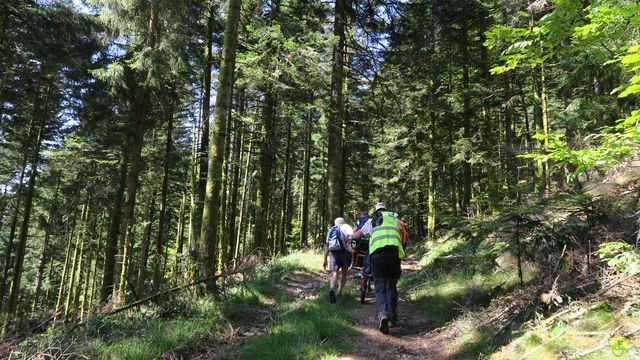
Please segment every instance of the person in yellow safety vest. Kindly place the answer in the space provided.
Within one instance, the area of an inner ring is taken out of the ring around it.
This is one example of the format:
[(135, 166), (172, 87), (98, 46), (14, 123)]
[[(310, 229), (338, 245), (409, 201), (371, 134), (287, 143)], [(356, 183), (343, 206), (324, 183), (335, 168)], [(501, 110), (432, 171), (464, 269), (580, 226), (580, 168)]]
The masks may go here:
[(389, 326), (396, 326), (398, 317), (397, 312), (397, 303), (398, 299), (397, 282), (401, 275), (400, 261), (405, 256), (401, 235), (401, 225), (392, 212), (387, 211), (385, 203), (377, 203), (375, 207), (374, 215), (361, 229), (356, 231), (352, 236), (355, 240), (364, 235), (370, 236), (369, 243), (369, 251), (371, 255), (371, 266), (374, 279), (376, 297), (377, 313), (379, 321), (379, 330), (385, 334), (389, 334)]

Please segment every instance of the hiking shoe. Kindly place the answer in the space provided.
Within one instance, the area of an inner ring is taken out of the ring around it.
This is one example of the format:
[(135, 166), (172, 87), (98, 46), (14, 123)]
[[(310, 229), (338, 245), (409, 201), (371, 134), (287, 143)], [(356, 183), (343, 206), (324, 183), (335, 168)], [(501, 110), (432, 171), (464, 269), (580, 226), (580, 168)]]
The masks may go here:
[(391, 317), (389, 321), (389, 326), (392, 327), (396, 327), (397, 325), (397, 317)]
[(336, 301), (336, 295), (334, 290), (333, 289), (329, 291), (329, 295), (330, 303), (335, 303)]
[(380, 319), (379, 328), (380, 332), (381, 332), (384, 334), (389, 334), (389, 319), (386, 317), (384, 317)]

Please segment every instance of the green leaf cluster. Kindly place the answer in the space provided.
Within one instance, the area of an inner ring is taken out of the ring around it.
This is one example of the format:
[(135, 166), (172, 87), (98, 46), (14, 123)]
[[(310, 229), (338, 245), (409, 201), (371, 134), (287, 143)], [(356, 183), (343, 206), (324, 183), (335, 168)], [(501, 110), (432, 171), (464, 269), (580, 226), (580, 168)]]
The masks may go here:
[(623, 272), (636, 273), (640, 272), (640, 249), (636, 249), (633, 245), (623, 242), (617, 241), (619, 242), (609, 242), (600, 244), (599, 248), (595, 253), (600, 259), (610, 267), (619, 272)]

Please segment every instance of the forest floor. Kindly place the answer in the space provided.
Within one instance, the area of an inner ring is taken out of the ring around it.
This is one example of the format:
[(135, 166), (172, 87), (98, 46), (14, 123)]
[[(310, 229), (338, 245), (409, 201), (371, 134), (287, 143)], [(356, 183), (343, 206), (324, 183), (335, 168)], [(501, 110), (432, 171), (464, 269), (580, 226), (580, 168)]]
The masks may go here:
[[(420, 313), (418, 306), (410, 297), (405, 289), (399, 288), (398, 325), (390, 329), (390, 335), (383, 335), (377, 328), (374, 291), (368, 293), (364, 304), (357, 303), (356, 295), (360, 292), (355, 277), (357, 271), (351, 268), (349, 275), (348, 289), (336, 305), (330, 305), (326, 296), (326, 274), (310, 271), (296, 271), (282, 279), (282, 283), (278, 286), (281, 291), (297, 301), (297, 305), (275, 317), (283, 318), (302, 309), (302, 301), (314, 300), (327, 307), (334, 306), (346, 307), (347, 320), (355, 331), (348, 336), (347, 351), (337, 351), (332, 357), (339, 359), (375, 359), (379, 358), (396, 359), (443, 359), (455, 357), (456, 349), (451, 346), (454, 334), (432, 321), (426, 320)], [(253, 316), (232, 323), (233, 331), (232, 336), (224, 342), (217, 342), (204, 341), (193, 347), (176, 352), (165, 353), (162, 359), (169, 360), (222, 358), (227, 359), (247, 358), (242, 351), (244, 346), (260, 337), (267, 336), (274, 323), (274, 315), (279, 305), (274, 298), (267, 301), (274, 307), (270, 310), (256, 309), (252, 311)], [(414, 276), (423, 269), (415, 259), (403, 263), (403, 276)]]

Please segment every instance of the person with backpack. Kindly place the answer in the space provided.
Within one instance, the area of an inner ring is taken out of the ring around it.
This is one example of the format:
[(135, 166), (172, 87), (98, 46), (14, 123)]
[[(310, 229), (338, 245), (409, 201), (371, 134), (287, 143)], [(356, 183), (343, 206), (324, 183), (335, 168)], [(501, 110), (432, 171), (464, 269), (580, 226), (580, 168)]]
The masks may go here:
[[(334, 220), (334, 225), (329, 231), (325, 242), (323, 267), (326, 272), (327, 268), (327, 259), (330, 255), (329, 271), (330, 269), (329, 282), (330, 287), (329, 294), (329, 299), (331, 303), (336, 303), (336, 297), (340, 295), (347, 281), (347, 271), (351, 264), (351, 249), (350, 238), (353, 233), (353, 230), (350, 225), (346, 224), (343, 218), (339, 217)], [(337, 289), (336, 288), (339, 272), (341, 276)]]
[(401, 267), (400, 262), (405, 256), (401, 234), (402, 228), (400, 223), (393, 212), (387, 211), (385, 203), (377, 203), (375, 207), (375, 211), (373, 217), (365, 223), (363, 227), (355, 232), (352, 237), (356, 240), (362, 236), (370, 236), (369, 243), (369, 251), (371, 255), (371, 266), (375, 285), (377, 313), (379, 321), (379, 330), (385, 334), (389, 334), (389, 326), (397, 326), (397, 303), (398, 299), (397, 282), (401, 275)]

